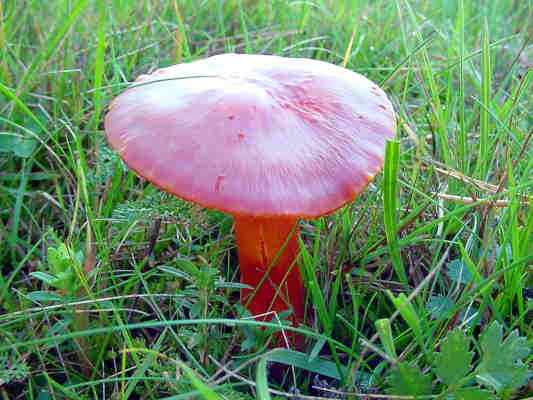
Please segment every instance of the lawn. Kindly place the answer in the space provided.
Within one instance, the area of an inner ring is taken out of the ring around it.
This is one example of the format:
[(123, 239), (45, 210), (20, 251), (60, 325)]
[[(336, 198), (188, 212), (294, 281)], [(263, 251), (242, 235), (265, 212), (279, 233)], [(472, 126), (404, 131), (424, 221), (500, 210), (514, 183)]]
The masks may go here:
[[(524, 399), (532, 396), (533, 236), (533, 2), (529, 0), (140, 0), (0, 0), (0, 394), (3, 399), (366, 399)], [(272, 54), (323, 60), (363, 74), (384, 89), (393, 104), (397, 119), (397, 139), (389, 144), (384, 169), (355, 201), (325, 217), (300, 222), (302, 241), (299, 263), (307, 290), (305, 324), (290, 327), (282, 313), (269, 322), (255, 321), (239, 301), (240, 284), (233, 221), (228, 215), (199, 207), (164, 193), (129, 170), (105, 140), (103, 121), (110, 103), (135, 77), (162, 67), (228, 52)], [(280, 333), (298, 332), (304, 344), (275, 349)]]

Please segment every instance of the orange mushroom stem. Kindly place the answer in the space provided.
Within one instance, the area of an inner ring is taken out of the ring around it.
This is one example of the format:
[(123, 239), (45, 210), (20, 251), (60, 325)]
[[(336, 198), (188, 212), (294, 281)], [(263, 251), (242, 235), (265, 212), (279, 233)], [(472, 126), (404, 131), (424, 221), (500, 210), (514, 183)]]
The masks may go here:
[(243, 217), (235, 217), (235, 228), (241, 275), (241, 282), (255, 289), (243, 289), (241, 295), (242, 302), (253, 315), (258, 317), (262, 320), (272, 320), (272, 312), (278, 312), (292, 310), (291, 319), (296, 326), (303, 321), (305, 313), (305, 291), (297, 262), (299, 250), (299, 230), (296, 218), (271, 218)]

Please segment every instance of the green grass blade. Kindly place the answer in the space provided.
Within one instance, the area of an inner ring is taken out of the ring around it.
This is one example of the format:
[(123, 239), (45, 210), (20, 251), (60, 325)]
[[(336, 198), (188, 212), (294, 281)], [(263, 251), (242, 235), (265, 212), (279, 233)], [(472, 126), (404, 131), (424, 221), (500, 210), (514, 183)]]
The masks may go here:
[(106, 25), (106, 12), (107, 6), (104, 0), (100, 0), (97, 2), (98, 12), (98, 22), (99, 20), (97, 35), (97, 45), (94, 62), (93, 101), (93, 106), (94, 110), (93, 117), (93, 129), (97, 129), (100, 122), (100, 118), (102, 107), (102, 90), (100, 89), (103, 85), (105, 62), (106, 39), (105, 35)]
[(385, 352), (391, 359), (395, 360), (397, 357), (396, 351), (392, 334), (390, 319), (384, 318), (385, 319), (380, 319), (375, 322), (376, 329), (379, 336), (382, 344), (384, 348)]
[(479, 143), (477, 163), (476, 169), (478, 178), (485, 179), (493, 157), (489, 150), (489, 143), (490, 115), (489, 111), (491, 108), (491, 92), (492, 76), (491, 67), (489, 30), (487, 21), (485, 21), (482, 39), (482, 49), (481, 62), (482, 73), (481, 96)]
[(466, 115), (465, 92), (464, 62), (465, 50), (465, 42), (464, 33), (465, 29), (464, 22), (464, 0), (459, 0), (457, 29), (459, 37), (459, 63), (458, 102), (459, 113), (458, 149), (458, 164), (463, 172), (463, 173), (468, 174), (469, 166), (469, 161), (467, 148), (468, 144), (468, 140), (466, 126)]
[(314, 260), (309, 253), (301, 239), (300, 242), (301, 251), (300, 251), (302, 275), (304, 277), (306, 286), (309, 292), (311, 299), (311, 303), (318, 316), (318, 318), (322, 325), (325, 332), (331, 332), (332, 328), (332, 323), (329, 314), (316, 274), (316, 266)]
[(297, 351), (286, 349), (275, 349), (265, 355), (268, 360), (274, 362), (279, 363), (308, 371), (339, 380), (346, 374), (346, 368), (342, 365), (342, 374), (340, 373), (335, 363), (326, 359), (325, 357), (316, 357), (311, 360), (308, 354)]
[(269, 360), (264, 356), (260, 358), (257, 366), (256, 377), (256, 384), (257, 398), (260, 400), (271, 400), (271, 397), (269, 391), (267, 375), (267, 361)]
[(179, 43), (176, 43), (176, 52), (175, 59), (176, 63), (180, 63), (183, 59), (187, 59), (191, 56), (191, 52), (189, 42), (180, 7), (177, 0), (173, 0), (173, 5), (175, 16), (177, 20), (178, 24), (178, 30), (176, 33), (176, 41)]
[(251, 54), (253, 51), (249, 32), (247, 26), (246, 18), (246, 14), (242, 3), (242, 0), (237, 0), (240, 21), (243, 34), (244, 38), (245, 46), (246, 53)]
[(200, 393), (203, 399), (208, 400), (223, 400), (217, 393), (203, 382), (196, 374), (192, 369), (185, 364), (180, 362), (179, 365), (184, 372), (187, 376), (192, 384)]
[(33, 163), (31, 159), (30, 161), (23, 160), (20, 175), (19, 185), (17, 190), (15, 204), (12, 213), (13, 217), (8, 241), (11, 252), (11, 257), (13, 264), (17, 257), (15, 249), (19, 238), (19, 227), (23, 205), (23, 199), (27, 190), (28, 178), (28, 174), (31, 169)]
[(407, 283), (407, 278), (404, 265), (401, 257), (400, 248), (397, 235), (398, 207), (398, 177), (399, 165), (400, 147), (399, 142), (393, 141), (388, 141), (386, 147), (384, 171), (383, 190), (384, 220), (387, 241), (393, 267), (400, 280), (405, 284)]

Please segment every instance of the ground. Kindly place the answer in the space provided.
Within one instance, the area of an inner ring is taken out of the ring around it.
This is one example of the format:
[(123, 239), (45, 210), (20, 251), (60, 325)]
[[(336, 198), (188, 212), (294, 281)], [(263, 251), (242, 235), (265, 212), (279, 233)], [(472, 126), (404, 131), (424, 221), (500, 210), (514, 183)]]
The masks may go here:
[[(532, 37), (532, 1), (409, 0), (203, 0), (136, 1), (118, 0), (8, 0), (0, 2), (0, 389), (4, 399), (173, 398), (353, 398), (402, 395), (461, 399), (520, 398), (531, 396), (530, 371), (533, 242)], [(111, 100), (134, 78), (153, 69), (226, 52), (260, 53), (320, 59), (354, 70), (377, 82), (392, 100), (398, 119), (397, 144), (391, 144), (384, 170), (354, 202), (329, 216), (301, 223), (304, 246), (299, 260), (307, 279), (308, 322), (297, 329), (306, 339), (301, 349), (272, 350), (270, 339), (281, 323), (255, 323), (240, 305), (238, 265), (231, 217), (200, 208), (165, 194), (130, 172), (106, 143), (102, 121)]]

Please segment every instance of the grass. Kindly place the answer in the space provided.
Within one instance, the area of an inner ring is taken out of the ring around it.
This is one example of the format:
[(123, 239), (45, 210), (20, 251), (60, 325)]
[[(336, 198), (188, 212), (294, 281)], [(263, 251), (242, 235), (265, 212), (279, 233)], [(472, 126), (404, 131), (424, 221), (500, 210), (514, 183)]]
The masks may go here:
[[(532, 336), (531, 268), (533, 261), (532, 43), (532, 1), (396, 0), (262, 0), (200, 1), (52, 0), (46, 1), (0, 1), (0, 367), (0, 393), (4, 398), (55, 399), (69, 398), (266, 399), (301, 394), (313, 398), (393, 395), (473, 398), (525, 398), (532, 394), (526, 383)], [(239, 304), (238, 272), (231, 217), (201, 209), (165, 195), (130, 172), (106, 144), (101, 123), (108, 104), (135, 76), (159, 67), (230, 51), (274, 54), (321, 59), (358, 71), (381, 85), (392, 99), (398, 116), (398, 142), (389, 144), (385, 170), (354, 203), (320, 220), (302, 222), (303, 245), (301, 265), (308, 287), (309, 322), (295, 329), (307, 337), (303, 350), (268, 350), (269, 337), (281, 324), (254, 322)], [(456, 361), (468, 366), (463, 377), (456, 377), (444, 367)]]

